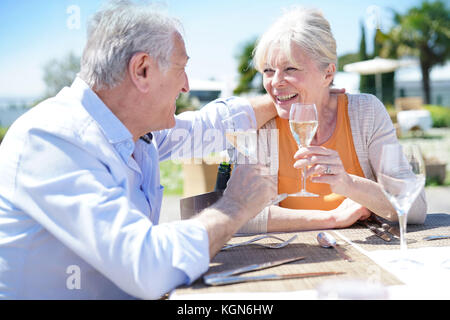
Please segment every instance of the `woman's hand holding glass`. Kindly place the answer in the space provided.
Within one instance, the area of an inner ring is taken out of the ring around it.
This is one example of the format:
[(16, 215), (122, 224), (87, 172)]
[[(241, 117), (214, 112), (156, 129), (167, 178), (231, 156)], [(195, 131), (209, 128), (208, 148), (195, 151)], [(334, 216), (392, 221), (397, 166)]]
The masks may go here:
[(319, 146), (311, 146), (307, 147), (301, 148), (296, 152), (294, 158), (296, 161), (294, 165), (295, 168), (309, 167), (306, 171), (306, 178), (311, 176), (311, 182), (316, 183), (325, 183), (329, 184), (333, 193), (339, 194), (345, 196), (351, 184), (351, 179), (349, 175), (346, 171), (342, 163), (342, 161), (338, 153), (334, 150)]

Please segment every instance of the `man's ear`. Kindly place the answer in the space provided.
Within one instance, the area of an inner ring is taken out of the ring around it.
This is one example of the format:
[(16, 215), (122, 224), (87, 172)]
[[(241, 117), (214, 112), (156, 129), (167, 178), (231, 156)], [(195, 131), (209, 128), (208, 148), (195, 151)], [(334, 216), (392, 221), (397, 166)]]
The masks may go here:
[(130, 78), (132, 82), (139, 91), (143, 92), (147, 92), (150, 88), (150, 80), (152, 75), (153, 77), (154, 65), (152, 58), (146, 53), (142, 52), (138, 52), (132, 56), (128, 65), (128, 71)]

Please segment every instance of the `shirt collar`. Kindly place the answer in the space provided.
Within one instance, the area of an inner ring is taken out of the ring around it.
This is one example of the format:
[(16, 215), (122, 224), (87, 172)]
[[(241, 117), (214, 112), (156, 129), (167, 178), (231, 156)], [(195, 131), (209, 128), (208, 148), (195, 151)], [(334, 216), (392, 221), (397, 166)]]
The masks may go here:
[[(77, 76), (71, 87), (72, 93), (79, 99), (86, 110), (98, 124), (109, 142), (114, 145), (124, 159), (125, 160), (130, 157), (134, 149), (134, 144), (131, 133), (125, 126), (111, 111), (97, 95), (88, 85), (85, 81), (78, 77)], [(125, 144), (126, 148), (120, 147)]]

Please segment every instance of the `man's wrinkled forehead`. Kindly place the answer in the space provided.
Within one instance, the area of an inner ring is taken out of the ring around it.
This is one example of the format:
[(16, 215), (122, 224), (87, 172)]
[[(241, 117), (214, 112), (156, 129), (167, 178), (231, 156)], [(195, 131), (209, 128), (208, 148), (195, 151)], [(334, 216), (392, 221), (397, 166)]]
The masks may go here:
[(175, 64), (187, 65), (186, 64), (189, 59), (189, 57), (187, 54), (184, 40), (180, 33), (177, 32), (173, 34), (174, 40), (174, 44), (172, 58), (172, 62)]

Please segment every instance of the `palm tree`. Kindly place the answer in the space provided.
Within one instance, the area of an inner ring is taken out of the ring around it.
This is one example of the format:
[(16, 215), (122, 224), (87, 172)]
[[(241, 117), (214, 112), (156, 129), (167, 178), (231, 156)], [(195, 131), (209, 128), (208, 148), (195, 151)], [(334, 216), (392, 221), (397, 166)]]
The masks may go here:
[(430, 84), (430, 72), (432, 67), (438, 64), (444, 64), (450, 56), (450, 7), (440, 0), (433, 2), (424, 1), (420, 7), (414, 7), (410, 9), (403, 15), (395, 12), (394, 19), (395, 25), (388, 34), (389, 40), (384, 45), (384, 51), (395, 50), (399, 56), (408, 55), (418, 56), (422, 74), (422, 81), (424, 93), (424, 99), (427, 104), (431, 103)]

